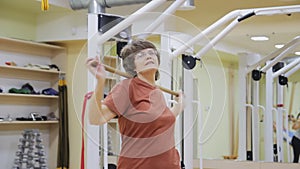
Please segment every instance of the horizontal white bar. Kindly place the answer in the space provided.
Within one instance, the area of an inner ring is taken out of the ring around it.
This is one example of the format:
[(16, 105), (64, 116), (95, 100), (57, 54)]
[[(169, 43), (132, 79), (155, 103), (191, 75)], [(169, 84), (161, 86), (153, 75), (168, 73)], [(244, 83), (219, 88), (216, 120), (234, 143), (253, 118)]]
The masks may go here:
[(259, 8), (255, 9), (255, 14), (258, 15), (269, 15), (284, 14), (288, 14), (300, 12), (300, 5), (294, 5), (292, 6), (285, 6), (273, 7), (263, 8)]
[(300, 63), (300, 58), (299, 58), (295, 60), (290, 63), (286, 66), (277, 71), (278, 72), (273, 73), (272, 77), (275, 78), (291, 69), (293, 67)]
[(299, 64), (294, 67), (289, 71), (285, 74), (285, 77), (289, 77), (290, 76), (300, 69), (300, 64)]

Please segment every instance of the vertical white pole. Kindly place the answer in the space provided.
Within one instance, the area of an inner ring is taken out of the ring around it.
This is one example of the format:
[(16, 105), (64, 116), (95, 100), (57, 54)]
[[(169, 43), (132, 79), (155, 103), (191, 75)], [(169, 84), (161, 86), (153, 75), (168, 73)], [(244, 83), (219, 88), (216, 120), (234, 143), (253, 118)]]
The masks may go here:
[(252, 145), (253, 157), (253, 161), (259, 161), (259, 156), (260, 138), (259, 125), (260, 121), (259, 117), (258, 113), (259, 115), (258, 109), (259, 111), (259, 81), (254, 81), (253, 84), (253, 97), (252, 95), (253, 100), (253, 104), (254, 108), (252, 112)]
[(247, 54), (243, 53), (242, 53), (240, 54), (239, 55), (239, 87), (240, 85), (239, 92), (239, 136), (239, 143), (238, 154), (239, 160), (246, 160), (246, 105), (246, 82), (246, 71), (245, 69), (247, 65)]
[[(86, 147), (87, 147), (86, 152), (86, 168), (91, 169), (99, 169), (99, 165), (100, 161), (99, 156), (99, 127), (97, 126), (93, 126), (86, 122), (87, 126)], [(88, 57), (96, 56), (97, 54), (97, 41), (95, 41), (95, 38), (93, 38), (98, 31), (97, 29), (98, 27), (98, 19), (97, 14), (89, 13), (88, 16)], [(88, 76), (88, 91), (93, 91), (94, 89), (94, 76), (89, 73)]]
[[(87, 156), (86, 161), (86, 168), (91, 169), (97, 169), (101, 168), (107, 169), (108, 165), (107, 164), (107, 123), (102, 126), (97, 126), (87, 125), (87, 148), (86, 152)], [(101, 12), (105, 12), (105, 9), (98, 4), (96, 0), (92, 0), (89, 5), (88, 22), (88, 57), (95, 57), (104, 54), (103, 46), (98, 46), (98, 40), (97, 42), (98, 34), (98, 14)], [(95, 84), (94, 77), (90, 73), (88, 76), (88, 91), (93, 91)], [(101, 154), (99, 159), (99, 148), (101, 148)]]
[(277, 143), (278, 161), (279, 162), (283, 162), (283, 86), (280, 85), (278, 81), (277, 84), (277, 112), (276, 117), (277, 115), (276, 125), (276, 129)]
[[(193, 84), (194, 84), (192, 72), (191, 70), (186, 70), (183, 68), (179, 70), (183, 70), (183, 89), (185, 96), (185, 106), (184, 113), (181, 115), (183, 119), (183, 125), (181, 129), (183, 128), (183, 139), (184, 143), (183, 147), (181, 147), (183, 150), (183, 154), (182, 154), (185, 166), (188, 169), (192, 169), (193, 167), (193, 123), (194, 119), (193, 112), (193, 105), (194, 95)], [(164, 43), (168, 43), (168, 50), (170, 54), (171, 47), (172, 48), (177, 48), (180, 44), (181, 46), (181, 42), (176, 41), (176, 39), (180, 38), (181, 40), (190, 38), (190, 36), (188, 35), (178, 33), (173, 36), (169, 36), (167, 41), (164, 37), (160, 37), (162, 38), (162, 45), (164, 41)], [(173, 57), (170, 55), (168, 55), (167, 60), (171, 60), (172, 62)], [(180, 65), (181, 62), (176, 63)], [(165, 78), (164, 81), (166, 81)]]
[[(161, 52), (160, 53), (161, 55), (159, 71), (160, 71), (160, 78), (161, 80), (159, 81), (161, 86), (163, 86), (167, 88), (171, 88), (172, 76), (172, 59), (169, 55), (170, 49), (169, 43), (170, 45), (170, 39), (172, 39), (168, 36), (161, 36), (161, 44), (160, 48)], [(167, 100), (171, 100), (171, 95), (167, 94), (165, 94), (166, 101)]]
[[(198, 139), (200, 143), (201, 143), (201, 137), (200, 133), (202, 133), (202, 128), (203, 130), (202, 125), (203, 125), (202, 121), (203, 117), (202, 116), (201, 105), (200, 101), (196, 100), (195, 100), (192, 102), (197, 104), (197, 110), (198, 116), (197, 114), (198, 120), (197, 118), (198, 122), (197, 126), (198, 130), (198, 134), (199, 133), (197, 141)], [(200, 144), (199, 144), (199, 169), (203, 169), (203, 157), (202, 152), (203, 146), (204, 145)]]
[(185, 107), (183, 117), (184, 115), (184, 162), (187, 169), (192, 169), (193, 167), (193, 123), (192, 123), (194, 119), (193, 118), (193, 97), (194, 93), (193, 92), (193, 88), (192, 83), (193, 85), (193, 79), (192, 72), (193, 71), (184, 69), (184, 83), (185, 103)]
[(272, 162), (273, 160), (273, 117), (272, 111), (273, 107), (273, 80), (272, 73), (273, 75), (272, 68), (271, 68), (266, 71), (266, 111), (264, 117), (264, 141), (265, 157), (264, 161), (267, 162)]

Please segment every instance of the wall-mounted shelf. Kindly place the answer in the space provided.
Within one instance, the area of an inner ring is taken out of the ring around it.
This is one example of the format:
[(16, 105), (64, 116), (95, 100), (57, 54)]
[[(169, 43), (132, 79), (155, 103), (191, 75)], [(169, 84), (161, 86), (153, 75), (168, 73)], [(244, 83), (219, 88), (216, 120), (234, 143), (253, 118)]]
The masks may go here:
[(59, 97), (57, 96), (40, 95), (24, 94), (5, 93), (0, 93), (0, 100), (1, 98), (0, 104), (8, 104), (27, 105), (37, 105), (41, 106), (42, 105), (46, 105), (57, 104)]
[(60, 52), (64, 52), (65, 48), (60, 46), (43, 43), (40, 43), (31, 41), (27, 41), (19, 39), (8, 38), (4, 37), (0, 37), (0, 50), (3, 50), (7, 51), (20, 53), (33, 55), (37, 55), (44, 56), (53, 57), (59, 53)]
[(59, 121), (2, 121), (1, 120), (0, 125), (16, 125), (31, 124), (37, 124), (41, 125), (46, 124), (58, 124)]
[(26, 99), (30, 98), (45, 99), (58, 99), (58, 96), (44, 95), (36, 94), (38, 95), (28, 94), (22, 94), (6, 93), (0, 93), (0, 97), (13, 97), (26, 98)]
[(0, 77), (9, 78), (15, 78), (29, 80), (51, 81), (57, 81), (58, 79), (59, 74), (65, 74), (65, 72), (58, 71), (54, 70), (48, 70), (36, 69), (24, 67), (13, 66), (9, 66), (3, 65), (5, 66), (0, 65)]

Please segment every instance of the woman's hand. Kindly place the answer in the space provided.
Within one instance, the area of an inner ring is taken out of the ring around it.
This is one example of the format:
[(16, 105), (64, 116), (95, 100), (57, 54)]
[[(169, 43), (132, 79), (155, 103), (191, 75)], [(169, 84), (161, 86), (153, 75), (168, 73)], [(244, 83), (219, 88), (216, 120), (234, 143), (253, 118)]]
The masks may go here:
[(185, 99), (183, 92), (181, 91), (177, 92), (180, 94), (177, 96), (175, 96), (174, 100), (178, 103), (175, 103), (173, 107), (172, 106), (171, 110), (175, 116), (176, 116), (182, 112), (185, 106), (185, 101), (184, 97)]
[(97, 80), (105, 80), (106, 76), (106, 72), (104, 67), (99, 60), (98, 57), (94, 57), (96, 58), (87, 58), (86, 63), (86, 65), (89, 71), (95, 76)]
[(185, 99), (183, 92), (181, 91), (178, 92), (179, 95), (177, 96), (175, 96), (174, 100), (178, 103), (176, 104), (180, 104), (183, 110), (185, 106), (184, 101), (184, 97)]

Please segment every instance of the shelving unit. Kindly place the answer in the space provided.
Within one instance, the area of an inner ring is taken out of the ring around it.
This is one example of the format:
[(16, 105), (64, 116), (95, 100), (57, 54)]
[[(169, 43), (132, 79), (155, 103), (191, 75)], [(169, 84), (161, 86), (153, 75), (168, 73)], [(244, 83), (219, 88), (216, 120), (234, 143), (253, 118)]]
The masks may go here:
[[(41, 133), (46, 154), (49, 169), (56, 169), (59, 121), (58, 120), (40, 121), (20, 121), (16, 120), (16, 117), (29, 117), (30, 113), (37, 113), (41, 116), (47, 116), (48, 113), (53, 112), (57, 118), (59, 117), (58, 106), (59, 96), (54, 96), (38, 94), (24, 94), (8, 93), (9, 89), (13, 88), (20, 89), (24, 84), (28, 83), (33, 87), (35, 92), (41, 93), (42, 90), (48, 88), (52, 88), (58, 91), (58, 81), (61, 74), (65, 75), (64, 69), (66, 65), (66, 49), (63, 47), (50, 44), (8, 38), (4, 37), (0, 37), (0, 87), (3, 91), (0, 95), (0, 117), (4, 119), (0, 123), (0, 160), (3, 168), (12, 168), (14, 161), (15, 153), (18, 147), (19, 139), (24, 129), (39, 129)], [(31, 65), (49, 65), (54, 64), (61, 70), (52, 69), (48, 70), (40, 69), (36, 67), (25, 67), (30, 64)], [(6, 65), (6, 62), (15, 62), (15, 66)]]

